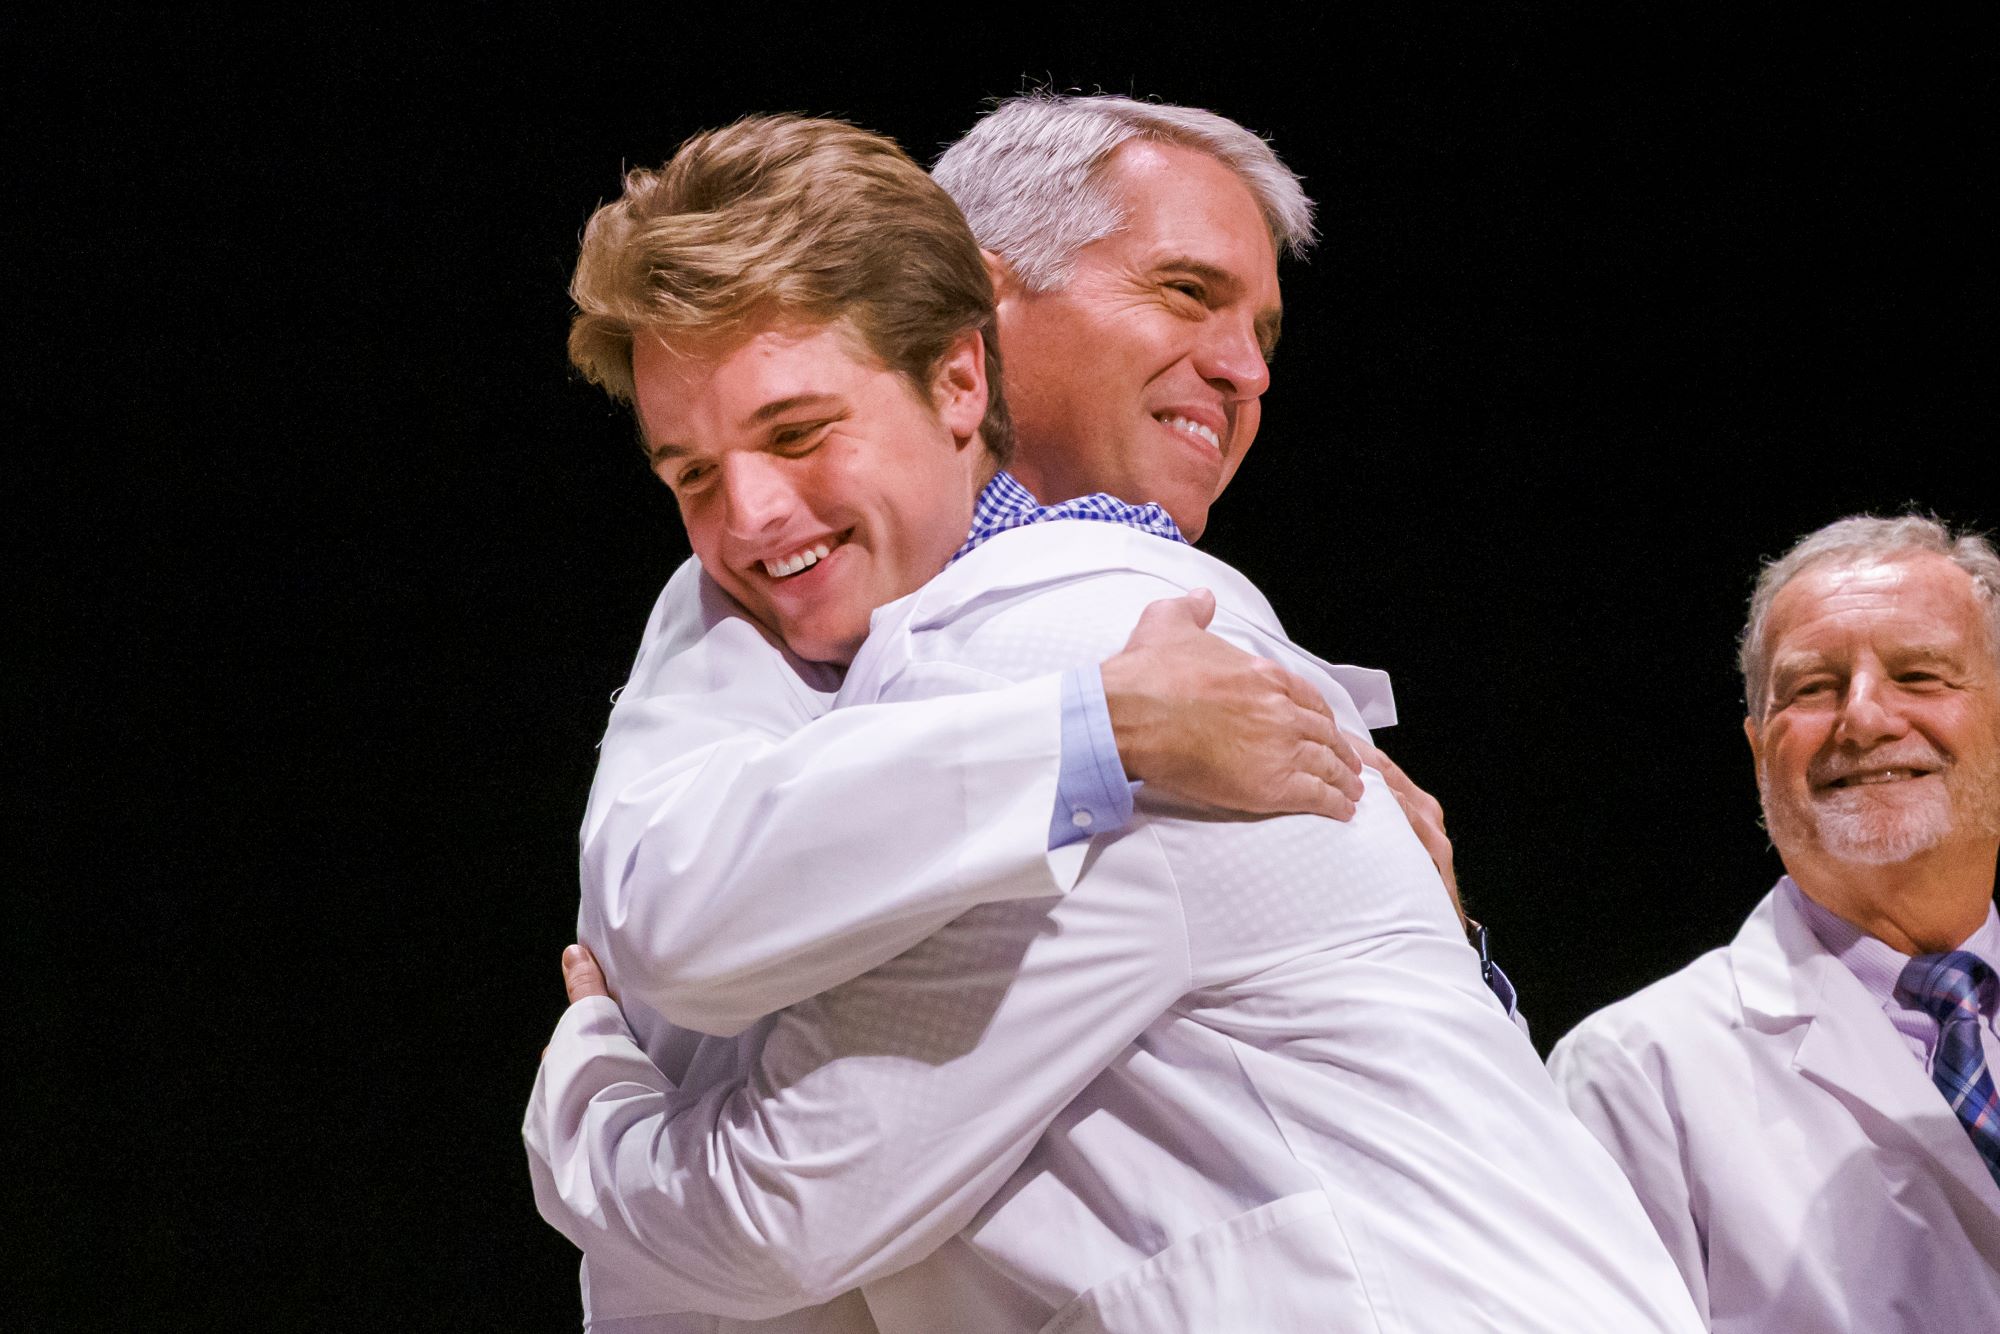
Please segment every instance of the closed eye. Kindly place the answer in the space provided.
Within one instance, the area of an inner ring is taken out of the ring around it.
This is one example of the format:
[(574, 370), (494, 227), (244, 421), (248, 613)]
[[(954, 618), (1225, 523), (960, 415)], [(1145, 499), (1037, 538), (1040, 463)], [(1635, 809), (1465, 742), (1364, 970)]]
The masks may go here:
[(776, 452), (792, 457), (797, 457), (809, 452), (821, 443), (828, 428), (834, 424), (834, 419), (822, 419), (816, 421), (784, 424), (775, 428), (770, 435), (770, 447)]
[(1824, 697), (1835, 689), (1835, 683), (1829, 678), (1812, 678), (1792, 684), (1780, 693), (1780, 699), (1787, 704), (1803, 700), (1810, 701)]

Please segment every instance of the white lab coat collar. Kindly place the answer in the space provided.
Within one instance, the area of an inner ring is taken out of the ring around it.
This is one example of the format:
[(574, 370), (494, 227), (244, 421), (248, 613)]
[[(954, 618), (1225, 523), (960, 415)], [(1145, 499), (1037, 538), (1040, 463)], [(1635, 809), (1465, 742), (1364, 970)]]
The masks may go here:
[(1792, 1068), (1840, 1099), (1879, 1142), (1897, 1142), (1910, 1152), (1932, 1160), (1974, 1198), (1990, 1201), (1999, 1190), (1958, 1120), (1882, 1011), (1879, 1003), (1840, 961), (1825, 949), (1789, 893), (1787, 877), (1760, 902), (1728, 949), (1746, 1023), (1773, 1034), (1795, 1026), (1800, 1030)]

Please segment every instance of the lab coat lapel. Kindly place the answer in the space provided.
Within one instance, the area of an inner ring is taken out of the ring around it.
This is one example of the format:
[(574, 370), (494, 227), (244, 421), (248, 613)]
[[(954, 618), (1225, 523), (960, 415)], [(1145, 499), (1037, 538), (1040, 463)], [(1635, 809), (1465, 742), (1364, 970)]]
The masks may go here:
[(1759, 1028), (1805, 1025), (1792, 1064), (1800, 1076), (1828, 1090), (1848, 1108), (1868, 1138), (1926, 1159), (1974, 1199), (2000, 1204), (2000, 1193), (1964, 1130), (1871, 995), (1844, 965), (1825, 950), (1781, 883), (1754, 912), (1731, 947), (1731, 959), (1747, 1020)]

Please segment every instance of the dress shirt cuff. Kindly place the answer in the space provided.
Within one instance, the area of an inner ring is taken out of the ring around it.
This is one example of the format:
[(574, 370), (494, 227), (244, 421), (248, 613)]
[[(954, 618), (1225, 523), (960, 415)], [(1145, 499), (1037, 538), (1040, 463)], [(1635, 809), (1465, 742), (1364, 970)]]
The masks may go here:
[(1062, 677), (1061, 708), (1061, 754), (1056, 798), (1051, 818), (1048, 845), (1051, 851), (1099, 833), (1120, 830), (1132, 817), (1136, 785), (1128, 781), (1119, 757), (1099, 668), (1093, 665), (1068, 671)]

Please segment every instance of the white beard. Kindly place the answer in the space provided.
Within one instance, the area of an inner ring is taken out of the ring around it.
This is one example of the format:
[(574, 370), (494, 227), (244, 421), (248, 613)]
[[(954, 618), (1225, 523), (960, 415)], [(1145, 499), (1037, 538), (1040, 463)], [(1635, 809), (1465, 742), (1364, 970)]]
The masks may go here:
[[(1790, 789), (1775, 793), (1761, 765), (1757, 777), (1766, 825), (1776, 845), (1810, 843), (1839, 860), (1870, 866), (1901, 863), (1934, 849), (1958, 833), (1992, 835), (2000, 832), (2000, 763), (1983, 770), (1953, 763), (1942, 768), (1936, 782), (1926, 779), (1839, 788), (1817, 796)], [(1933, 752), (1929, 763), (1944, 764), (1944, 757)]]
[[(1880, 789), (1915, 785), (1897, 784), (1842, 789), (1809, 802), (1807, 814), (1815, 841), (1831, 856), (1847, 862), (1882, 866), (1907, 861), (1940, 845), (1952, 834), (1954, 825), (1952, 805), (1946, 784), (1917, 779), (1931, 791), (1922, 794), (1882, 793)], [(1767, 819), (1771, 809), (1766, 799)]]

